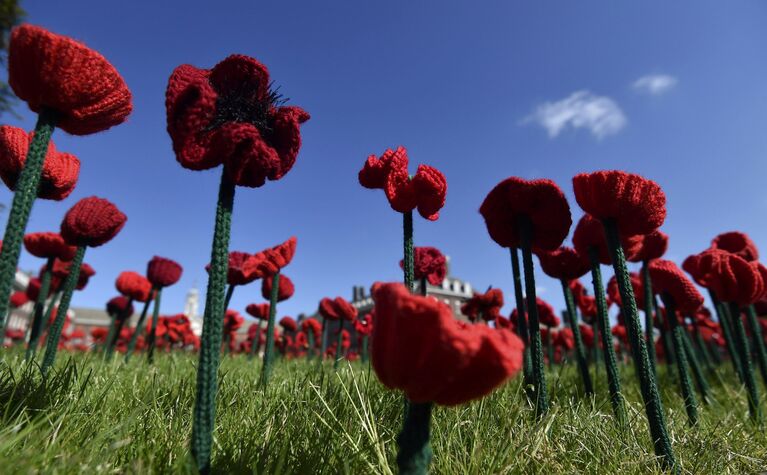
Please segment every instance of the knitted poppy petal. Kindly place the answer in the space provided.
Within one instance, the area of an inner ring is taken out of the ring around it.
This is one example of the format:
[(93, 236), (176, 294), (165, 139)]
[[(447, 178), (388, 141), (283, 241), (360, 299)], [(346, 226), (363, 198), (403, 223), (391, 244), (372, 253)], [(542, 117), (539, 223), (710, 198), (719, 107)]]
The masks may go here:
[(556, 279), (563, 279), (567, 281), (579, 278), (589, 272), (590, 266), (589, 261), (571, 247), (563, 246), (553, 251), (545, 252), (539, 252), (538, 255), (542, 270), (549, 276)]
[(96, 247), (104, 244), (112, 239), (123, 227), (127, 218), (116, 206), (107, 200), (96, 197), (89, 197), (80, 200), (67, 212), (61, 225), (61, 235), (68, 244), (76, 246), (84, 246)]
[[(581, 218), (577, 224), (572, 237), (573, 245), (577, 252), (584, 256), (589, 256), (589, 249), (593, 247), (597, 250), (598, 257), (600, 264), (610, 265), (612, 262), (602, 223), (590, 215), (586, 214)], [(640, 234), (635, 236), (621, 236), (621, 242), (624, 254), (628, 260), (634, 259), (636, 254), (641, 250), (643, 238)]]
[(34, 256), (47, 259), (50, 258), (57, 258), (63, 261), (68, 261), (72, 260), (76, 251), (75, 247), (66, 244), (60, 234), (52, 232), (41, 232), (39, 233), (31, 233), (24, 236), (24, 245), (28, 252)]
[(146, 302), (149, 298), (151, 293), (152, 285), (150, 281), (138, 273), (130, 271), (126, 271), (119, 274), (115, 284), (118, 291), (125, 296), (140, 302)]
[(437, 169), (427, 165), (419, 165), (416, 174), (412, 180), (413, 187), (415, 188), (418, 210), (423, 218), (434, 221), (438, 219), (440, 209), (444, 206), (446, 197), (447, 187), (447, 183), (443, 174)]
[(735, 231), (720, 234), (711, 241), (711, 248), (716, 249), (721, 249), (737, 255), (742, 258), (750, 262), (759, 260), (759, 255), (758, 250), (755, 244), (747, 234), (740, 232)]
[(407, 167), (407, 155), (394, 155), (389, 166), (389, 171), (386, 177), (384, 185), (384, 190), (391, 206), (393, 210), (403, 213), (411, 212), (418, 204), (418, 196), (416, 188), (414, 184), (410, 179)]
[(302, 142), (300, 131), (300, 125), (309, 120), (310, 115), (300, 107), (292, 106), (285, 106), (277, 108), (273, 115), (272, 134), (272, 146), (278, 155), (280, 165), (276, 171), (268, 175), (269, 180), (278, 180), (291, 170), (295, 162), (301, 146)]
[(252, 303), (252, 304), (247, 305), (246, 310), (247, 313), (256, 318), (261, 320), (265, 320), (269, 318), (270, 304), (268, 303), (256, 304)]
[(220, 62), (210, 70), (209, 80), (214, 89), (221, 94), (229, 94), (252, 95), (254, 101), (263, 101), (267, 96), (270, 82), (268, 68), (257, 60), (249, 56), (235, 54), (231, 55)]
[[(285, 275), (281, 273), (279, 281), (277, 301), (280, 302), (284, 301), (290, 298), (294, 295), (295, 289), (293, 282)], [(273, 286), (273, 279), (267, 278), (262, 279), (262, 285), (261, 290), (263, 298), (268, 300), (270, 299)]]
[(652, 282), (653, 291), (658, 294), (668, 294), (673, 300), (677, 307), (677, 311), (684, 316), (695, 314), (702, 305), (704, 300), (702, 296), (695, 286), (673, 262), (661, 259), (654, 259), (649, 266), (649, 271)]
[(665, 254), (668, 246), (668, 236), (664, 233), (658, 230), (641, 237), (641, 246), (638, 246), (637, 252), (631, 257), (627, 256), (627, 259), (633, 262), (642, 262), (660, 258)]
[(180, 278), (183, 271), (183, 267), (173, 260), (157, 256), (154, 256), (149, 262), (147, 266), (147, 279), (155, 286), (162, 288), (175, 284)]

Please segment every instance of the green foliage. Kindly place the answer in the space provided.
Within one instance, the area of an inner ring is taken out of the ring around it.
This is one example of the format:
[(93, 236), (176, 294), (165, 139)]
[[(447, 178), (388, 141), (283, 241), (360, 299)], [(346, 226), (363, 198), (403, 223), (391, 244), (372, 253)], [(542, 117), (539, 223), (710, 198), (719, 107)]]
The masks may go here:
[[(120, 358), (107, 363), (97, 354), (76, 354), (61, 358), (44, 382), (36, 365), (25, 364), (22, 349), (6, 351), (0, 357), (0, 457), (5, 474), (51, 471), (58, 473), (195, 473), (189, 453), (197, 355), (159, 354), (153, 366), (146, 366), (144, 358), (134, 358), (126, 366)], [(367, 365), (344, 363), (337, 373), (330, 362), (276, 360), (271, 385), (265, 390), (259, 385), (260, 362), (239, 354), (222, 360), (212, 463), (214, 473), (253, 473), (390, 474), (396, 472), (396, 438), (402, 423), (402, 395), (382, 388)], [(549, 370), (551, 409), (538, 421), (523, 391), (521, 376), (483, 400), (455, 408), (434, 407), (432, 427), (432, 473), (659, 473), (633, 369), (621, 365), (630, 430), (621, 433), (612, 414), (604, 372), (594, 380), (597, 397), (592, 401), (578, 396), (580, 377), (573, 363)], [(661, 364), (659, 380), (668, 417), (670, 435), (682, 473), (756, 473), (767, 469), (767, 436), (748, 420), (747, 398), (733, 373), (712, 381), (712, 404), (701, 408), (699, 426), (689, 429), (683, 401), (675, 384)]]

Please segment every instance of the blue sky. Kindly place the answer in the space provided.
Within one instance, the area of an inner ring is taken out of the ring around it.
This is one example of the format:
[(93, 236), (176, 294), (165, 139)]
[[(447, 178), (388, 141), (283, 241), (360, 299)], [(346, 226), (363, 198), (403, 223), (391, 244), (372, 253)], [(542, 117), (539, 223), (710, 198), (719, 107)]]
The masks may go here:
[[(76, 295), (73, 306), (99, 306), (116, 293), (113, 280), (122, 269), (142, 271), (155, 253), (178, 260), (186, 268), (182, 280), (163, 294), (164, 312), (181, 312), (186, 291), (196, 283), (204, 295), (219, 171), (192, 172), (177, 165), (165, 128), (164, 91), (170, 72), (182, 62), (208, 68), (233, 52), (251, 55), (265, 63), (284, 94), (313, 115), (303, 128), (304, 145), (294, 168), (285, 178), (258, 189), (237, 189), (231, 249), (255, 252), (296, 235), (299, 243), (295, 260), (284, 272), (296, 282), (296, 297), (280, 306), (281, 315), (313, 310), (322, 296), (350, 296), (352, 285), (401, 279), (401, 215), (391, 210), (382, 192), (363, 189), (356, 178), (366, 156), (402, 144), (409, 149), (412, 172), (420, 162), (442, 169), (448, 180), (447, 202), (437, 223), (415, 218), (415, 245), (434, 245), (452, 257), (452, 273), (482, 289), (491, 284), (506, 291), (506, 314), (513, 304), (508, 253), (490, 241), (477, 209), (488, 190), (507, 176), (552, 178), (568, 193), (575, 221), (581, 214), (572, 197), (570, 179), (575, 173), (600, 169), (626, 169), (659, 181), (668, 196), (668, 218), (662, 229), (671, 235), (669, 257), (678, 261), (705, 248), (716, 233), (736, 229), (746, 231), (767, 253), (767, 197), (763, 186), (767, 165), (767, 61), (764, 54), (766, 5), (761, 2), (595, 2), (459, 2), (354, 2), (211, 2), (199, 1), (127, 2), (25, 0), (29, 22), (78, 39), (105, 55), (120, 70), (134, 94), (135, 108), (127, 123), (96, 136), (72, 137), (57, 129), (53, 137), (59, 149), (77, 154), (83, 164), (77, 190), (64, 202), (36, 201), (28, 231), (56, 230), (65, 211), (80, 198), (96, 194), (114, 201), (130, 217), (122, 233), (108, 245), (88, 251), (86, 259), (98, 272), (86, 290)], [(559, 283), (540, 275), (541, 296), (561, 307)], [(237, 290), (232, 308), (261, 300), (259, 285)], [(17, 108), (22, 118), (3, 117), (4, 122), (32, 129), (35, 121), (22, 102)], [(37, 269), (41, 262), (24, 253), (20, 266)], [(10, 205), (11, 194), (3, 188), (0, 202)]]

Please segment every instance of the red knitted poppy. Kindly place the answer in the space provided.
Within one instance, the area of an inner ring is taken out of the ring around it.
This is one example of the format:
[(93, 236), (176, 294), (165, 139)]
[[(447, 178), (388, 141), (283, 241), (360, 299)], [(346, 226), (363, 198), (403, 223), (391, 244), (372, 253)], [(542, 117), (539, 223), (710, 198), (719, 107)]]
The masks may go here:
[(132, 315), (134, 311), (134, 308), (132, 304), (128, 307), (129, 299), (126, 297), (121, 295), (121, 296), (114, 297), (107, 302), (106, 306), (106, 310), (109, 315), (114, 315), (121, 316), (125, 314)]
[(697, 312), (703, 304), (704, 299), (695, 286), (673, 262), (661, 259), (656, 259), (651, 262), (649, 269), (653, 291), (658, 294), (668, 294), (673, 300), (676, 305), (677, 310), (682, 316), (691, 315)]
[[(10, 300), (10, 304), (12, 308), (17, 308), (22, 306), (31, 300), (30, 299), (27, 294), (23, 291), (16, 291), (11, 295)], [(39, 288), (38, 291), (39, 294)]]
[[(236, 286), (239, 285), (245, 285), (254, 281), (261, 277), (256, 268), (256, 262), (252, 255), (244, 252), (236, 251), (231, 251), (228, 256), (227, 284)], [(205, 268), (207, 272), (210, 272), (210, 263)]]
[[(644, 287), (641, 276), (635, 272), (629, 273), (629, 275), (634, 294), (635, 302), (638, 309), (643, 310), (645, 309)], [(623, 306), (619, 288), (616, 277), (614, 275), (608, 282), (606, 291), (607, 295), (607, 305), (609, 306), (615, 303), (620, 309)]]
[(154, 256), (149, 262), (147, 266), (147, 277), (154, 287), (162, 288), (167, 287), (176, 283), (180, 279), (183, 270), (182, 266), (173, 260), (157, 256)]
[(575, 341), (573, 331), (569, 328), (563, 328), (558, 331), (554, 333), (553, 344), (557, 347), (559, 347), (567, 351), (569, 351), (575, 348)]
[(320, 301), (319, 308), (319, 313), (324, 319), (333, 320), (337, 320), (341, 319), (349, 321), (356, 319), (358, 311), (347, 301), (341, 297), (337, 297), (334, 299), (324, 298)]
[(258, 277), (265, 277), (274, 275), (278, 271), (288, 265), (292, 260), (295, 253), (297, 241), (296, 237), (292, 237), (281, 244), (253, 255), (253, 260), (251, 265), (255, 267), (255, 272)]
[[(73, 155), (57, 151), (54, 143), (50, 141), (44, 162), (37, 194), (38, 198), (60, 201), (69, 196), (76, 186), (79, 174), (80, 163), (77, 157)], [(34, 133), (28, 133), (24, 130), (17, 127), (7, 126), (0, 126), (0, 177), (10, 190), (15, 191), (17, 181), (24, 166), (29, 148), (33, 138)]]
[[(611, 265), (612, 262), (604, 232), (604, 226), (596, 219), (590, 215), (584, 214), (578, 222), (575, 228), (572, 239), (573, 245), (578, 253), (584, 256), (589, 256), (589, 249), (593, 247), (597, 250), (599, 262), (606, 265)], [(643, 237), (640, 235), (635, 236), (621, 236), (621, 242), (625, 257), (629, 260), (634, 260), (637, 253), (641, 249)]]
[(504, 303), (503, 292), (499, 289), (489, 289), (486, 293), (474, 292), (472, 297), (464, 302), (461, 308), (461, 313), (469, 318), (469, 320), (474, 321), (481, 317), (486, 321), (494, 321), (500, 314), (500, 310)]
[(139, 302), (146, 302), (150, 297), (152, 289), (152, 285), (148, 279), (138, 273), (130, 271), (124, 271), (119, 274), (116, 280), (115, 285), (118, 291), (123, 295)]
[(123, 227), (128, 218), (116, 206), (107, 200), (95, 196), (81, 199), (67, 212), (61, 225), (61, 235), (69, 245), (95, 247), (100, 246), (111, 240)]
[(40, 232), (38, 233), (31, 233), (24, 236), (24, 245), (28, 252), (33, 255), (40, 258), (57, 258), (62, 261), (71, 261), (76, 251), (76, 247), (67, 245), (59, 233), (51, 232)]
[[(62, 283), (70, 273), (71, 262), (55, 259), (52, 272), (54, 279), (58, 279)], [(89, 278), (95, 275), (95, 271), (88, 263), (83, 263), (80, 268), (80, 271), (78, 275), (78, 281), (76, 287), (77, 290), (81, 290), (85, 288), (89, 280)], [(55, 286), (58, 287), (59, 283)]]
[(80, 268), (80, 271), (78, 275), (78, 281), (76, 286), (76, 290), (82, 290), (86, 287), (88, 283), (90, 278), (95, 275), (95, 271), (88, 263), (83, 263)]
[(532, 221), (532, 246), (542, 250), (553, 250), (560, 246), (566, 237), (572, 223), (569, 205), (561, 189), (552, 180), (542, 179), (529, 181), (516, 177), (510, 177), (496, 185), (486, 197), (480, 208), (480, 212), (484, 218), (489, 234), (494, 241), (503, 247), (520, 247), (519, 218), (525, 216)]
[(668, 246), (668, 236), (661, 231), (657, 230), (649, 234), (641, 236), (641, 245), (635, 254), (629, 258), (627, 257), (628, 260), (634, 262), (642, 262), (660, 258), (665, 254)]
[(246, 312), (250, 315), (260, 320), (268, 320), (269, 317), (270, 305), (269, 303), (264, 303), (258, 304), (252, 303), (246, 306)]
[(45, 108), (54, 110), (58, 115), (56, 125), (72, 135), (85, 135), (105, 130), (123, 122), (132, 111), (132, 99), (130, 91), (117, 71), (103, 56), (71, 38), (55, 34), (40, 27), (24, 24), (13, 29), (10, 36), (8, 60), (8, 81), (17, 96), (26, 102), (32, 111), (39, 112)]
[(759, 259), (759, 255), (757, 247), (747, 234), (740, 232), (734, 231), (720, 234), (713, 239), (711, 243), (711, 248), (724, 250), (737, 255), (747, 261), (755, 261)]
[[(294, 285), (290, 279), (282, 273), (279, 279), (277, 301), (280, 302), (284, 301), (292, 297), (295, 291)], [(262, 281), (262, 285), (261, 290), (263, 298), (269, 300), (271, 297), (273, 278), (264, 278)]]
[(244, 323), (244, 318), (236, 311), (231, 309), (227, 309), (225, 313), (223, 329), (224, 333), (235, 333)]
[(301, 321), (301, 327), (304, 332), (308, 333), (311, 331), (314, 335), (316, 340), (320, 336), (321, 332), (322, 326), (320, 322), (314, 318), (307, 318)]
[(433, 402), (442, 405), (458, 405), (484, 396), (521, 370), (524, 346), (521, 340), (509, 330), (491, 328), (484, 325), (468, 325), (455, 319), (449, 307), (431, 298), (412, 295), (402, 284), (385, 284), (377, 287), (374, 297), (376, 304), (376, 324), (371, 343), (373, 367), (382, 383), (389, 388), (403, 390), (412, 403)]
[(383, 188), (391, 206), (396, 211), (403, 213), (409, 212), (417, 208), (422, 217), (429, 220), (437, 220), (439, 216), (439, 211), (444, 205), (446, 197), (447, 185), (444, 175), (438, 169), (425, 165), (419, 165), (416, 174), (411, 178), (408, 169), (408, 158), (406, 149), (401, 146), (395, 150), (387, 149), (379, 159), (374, 155), (369, 156), (358, 176), (361, 185), (368, 188)]
[(373, 320), (374, 311), (362, 317), (358, 318), (355, 322), (355, 330), (358, 335), (365, 336), (369, 336), (372, 332), (374, 327)]
[(293, 318), (289, 316), (285, 316), (279, 320), (279, 324), (283, 329), (285, 331), (293, 332), (297, 331), (298, 327), (297, 323)]
[[(542, 299), (537, 297), (536, 302), (538, 311), (538, 315), (540, 324), (549, 327), (558, 327), (561, 323), (560, 319), (556, 314), (553, 307), (548, 303)], [(529, 304), (526, 300), (526, 305), (530, 305)]]
[[(414, 277), (418, 280), (425, 278), (431, 284), (436, 286), (442, 284), (447, 274), (447, 262), (445, 257), (437, 248), (431, 247), (414, 247)], [(404, 269), (404, 261), (400, 260), (400, 268)]]
[(39, 295), (41, 288), (41, 283), (40, 279), (36, 278), (31, 278), (28, 283), (27, 288), (26, 286), (25, 292), (29, 300), (36, 301)]
[(595, 337), (593, 327), (590, 325), (583, 324), (579, 324), (579, 328), (583, 342), (586, 346), (590, 348), (594, 348), (595, 344)]
[(617, 338), (625, 345), (629, 345), (628, 335), (626, 327), (622, 323), (614, 326), (611, 330), (611, 334)]
[(556, 279), (563, 279), (566, 281), (577, 279), (589, 272), (591, 266), (585, 257), (577, 252), (571, 247), (563, 246), (553, 251), (542, 251), (538, 253), (541, 267), (544, 272), (549, 276)]
[(666, 202), (665, 195), (657, 183), (635, 174), (615, 170), (578, 174), (573, 179), (574, 194), (577, 202), (585, 212), (601, 220), (614, 218), (622, 235), (629, 236), (651, 233), (663, 224), (666, 214)]
[(732, 302), (742, 305), (748, 305), (758, 300), (763, 295), (763, 287), (762, 278), (759, 270), (744, 259), (734, 254), (718, 249), (710, 249), (697, 255), (690, 256), (683, 262), (683, 269), (689, 273), (698, 284), (712, 290), (718, 299), (723, 302)]
[(278, 180), (288, 173), (294, 164), (301, 145), (300, 125), (309, 119), (309, 114), (299, 107), (282, 105), (283, 101), (280, 95), (270, 89), (270, 81), (268, 69), (254, 58), (242, 55), (231, 55), (209, 70), (197, 68), (187, 64), (177, 67), (170, 76), (166, 92), (167, 127), (177, 159), (183, 167), (194, 170), (208, 169), (223, 164), (232, 181), (240, 186), (261, 187), (267, 179)]

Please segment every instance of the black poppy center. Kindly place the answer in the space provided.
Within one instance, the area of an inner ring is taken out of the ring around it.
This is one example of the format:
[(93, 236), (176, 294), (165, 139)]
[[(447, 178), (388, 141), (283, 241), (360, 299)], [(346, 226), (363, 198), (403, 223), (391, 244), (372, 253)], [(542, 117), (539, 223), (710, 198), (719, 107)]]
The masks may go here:
[(216, 114), (208, 129), (214, 129), (228, 122), (253, 124), (265, 139), (273, 133), (273, 110), (287, 102), (271, 82), (265, 95), (259, 95), (257, 88), (250, 83), (218, 95), (216, 106)]

